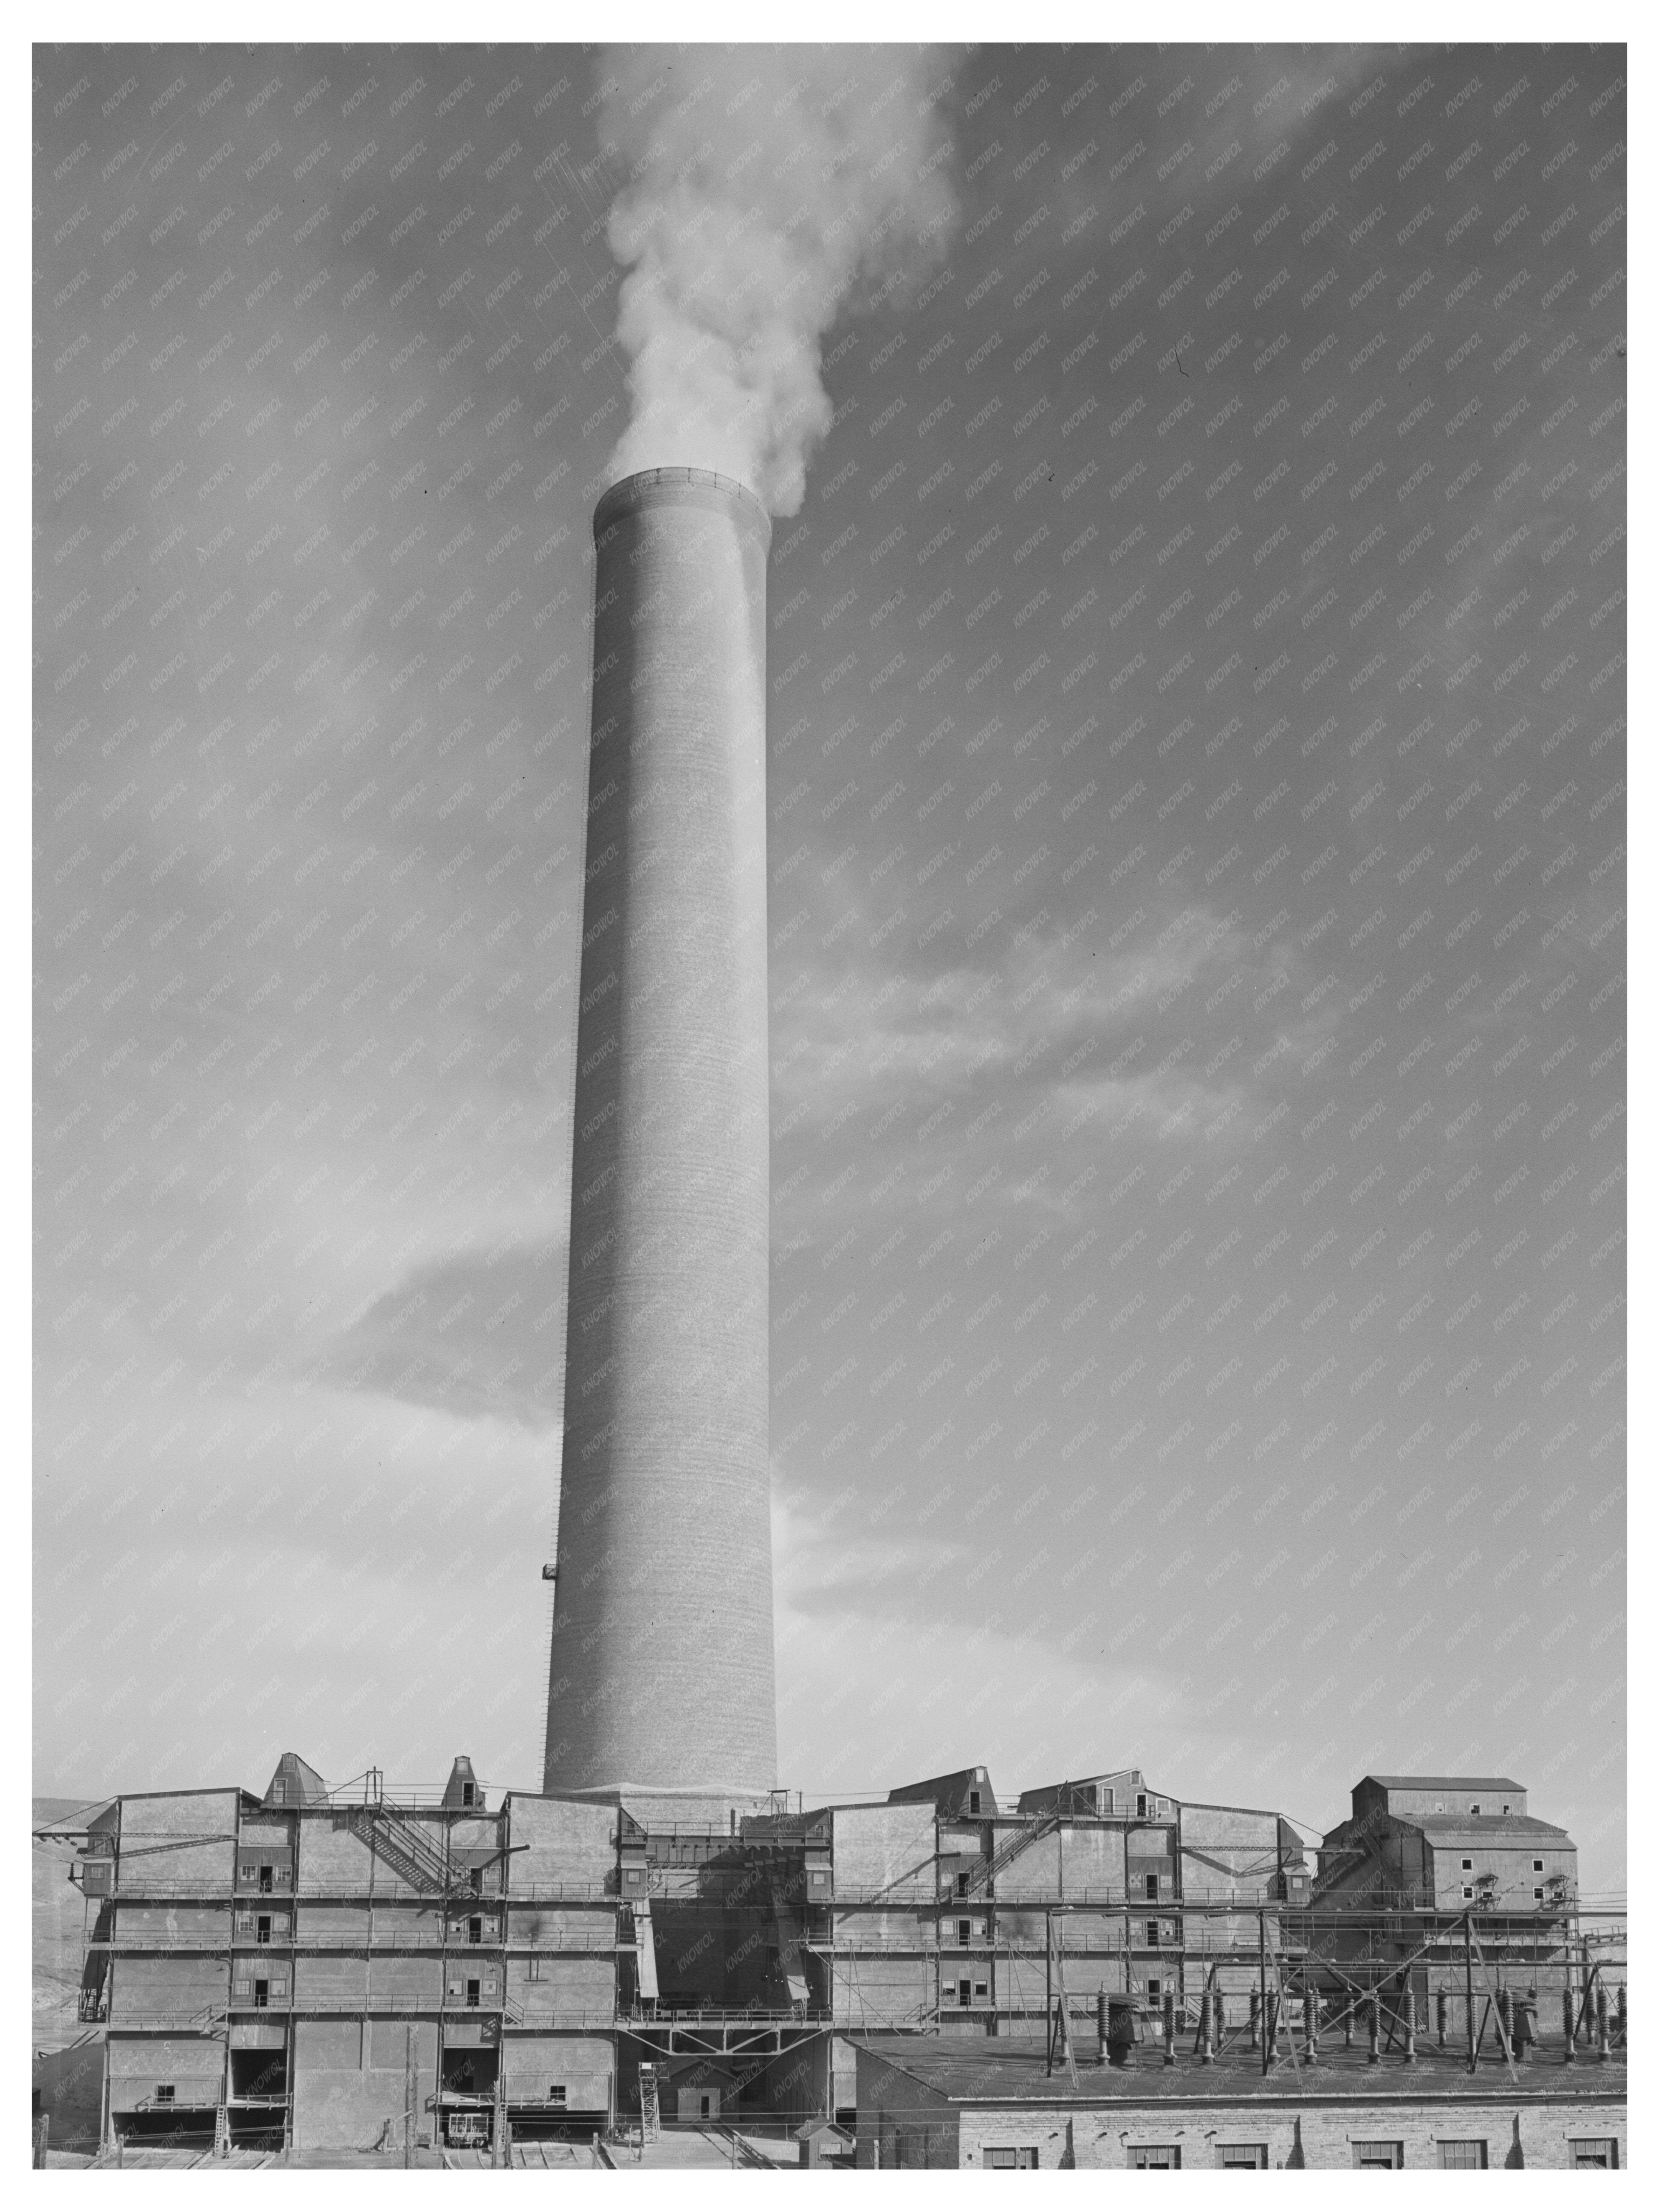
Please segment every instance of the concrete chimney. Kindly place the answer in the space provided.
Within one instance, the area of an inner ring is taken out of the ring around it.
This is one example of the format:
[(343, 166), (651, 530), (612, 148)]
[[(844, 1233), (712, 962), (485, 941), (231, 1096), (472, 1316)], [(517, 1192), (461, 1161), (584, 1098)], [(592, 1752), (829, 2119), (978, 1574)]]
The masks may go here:
[(647, 470), (611, 486), (595, 507), (593, 679), (574, 1122), (562, 1491), (544, 1771), (548, 1790), (665, 1789), (752, 1796), (776, 1782), (769, 1452), (769, 1121), (765, 766), (765, 576), (770, 521), (755, 496), (731, 479), (690, 467)]

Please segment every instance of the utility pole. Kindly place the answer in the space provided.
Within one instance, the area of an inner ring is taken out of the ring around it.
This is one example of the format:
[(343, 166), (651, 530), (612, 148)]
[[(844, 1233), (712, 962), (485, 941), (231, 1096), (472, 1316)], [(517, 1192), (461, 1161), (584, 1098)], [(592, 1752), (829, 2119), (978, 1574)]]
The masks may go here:
[(1047, 2051), (1046, 2063), (1046, 2075), (1051, 2078), (1054, 2070), (1053, 1920), (1052, 1911), (1045, 1911), (1045, 2020)]
[(1261, 2071), (1264, 2077), (1269, 2073), (1271, 2063), (1271, 2045), (1273, 2039), (1268, 2030), (1267, 2016), (1267, 1952), (1265, 1931), (1265, 1910), (1258, 1912), (1259, 1954), (1260, 2015), (1261, 2022)]
[(1475, 2038), (1473, 2004), (1473, 1951), (1472, 1916), (1467, 1913), (1464, 1917), (1466, 2005), (1466, 2039), (1467, 2069), (1473, 2075), (1476, 2069)]
[(404, 2136), (404, 2166), (406, 2170), (414, 2167), (415, 2109), (416, 2096), (413, 2028), (412, 2024), (406, 2024), (405, 2044)]

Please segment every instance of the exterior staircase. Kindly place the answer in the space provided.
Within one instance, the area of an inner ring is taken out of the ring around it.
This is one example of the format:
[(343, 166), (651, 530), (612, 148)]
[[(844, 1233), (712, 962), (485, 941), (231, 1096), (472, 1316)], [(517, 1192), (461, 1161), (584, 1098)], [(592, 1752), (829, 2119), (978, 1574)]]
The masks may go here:
[(961, 1897), (981, 1896), (989, 1893), (998, 1875), (1017, 1856), (1041, 1838), (1054, 1831), (1060, 1825), (1060, 1814), (1055, 1811), (1036, 1815), (1029, 1824), (1006, 1840), (993, 1855), (971, 1874)]
[(348, 1808), (348, 1822), (357, 1837), (410, 1887), (438, 1896), (469, 1887), (471, 1869), (452, 1866), (444, 1852), (436, 1847), (420, 1825), (405, 1818), (398, 1807), (383, 1798), (375, 1802)]

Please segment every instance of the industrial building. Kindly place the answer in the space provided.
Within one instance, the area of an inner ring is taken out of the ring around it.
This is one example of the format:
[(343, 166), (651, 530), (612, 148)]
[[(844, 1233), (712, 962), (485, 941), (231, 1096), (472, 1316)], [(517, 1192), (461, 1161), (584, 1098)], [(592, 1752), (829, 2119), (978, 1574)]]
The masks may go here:
[(1286, 2057), (1264, 2074), (1255, 2053), (1137, 2052), (1137, 2063), (1122, 2068), (1091, 2051), (1072, 2069), (1053, 2068), (1042, 2043), (975, 2051), (954, 2043), (871, 2038), (858, 2048), (856, 2165), (883, 2169), (1381, 2170), (1619, 2168), (1626, 2163), (1626, 2073), (1618, 2060), (1592, 2075), (1544, 2066), (1505, 2069), (1495, 2057), (1475, 2075), (1435, 2055), (1373, 2066), (1368, 2054), (1340, 2048)]
[[(1129, 1767), (1030, 1791), (1005, 1810), (983, 1766), (895, 1789), (885, 1800), (813, 1808), (668, 1793), (495, 1793), (459, 1757), (442, 1790), (390, 1792), (374, 1771), (336, 1789), (288, 1752), (262, 1793), (234, 1788), (123, 1796), (90, 1820), (75, 1865), (88, 1919), (80, 2015), (107, 2044), (99, 2140), (398, 2153), (628, 2129), (838, 2121), (868, 2134), (866, 2063), (873, 2047), (1029, 2069), (1032, 2038), (1045, 2035), (1069, 2064), (1110, 2008), (1147, 2050), (1166, 2033), (1233, 2065), (1265, 2045), (1296, 2065), (1297, 2028), (1349, 2058), (1377, 2039), (1382, 2063), (1405, 2050), (1404, 2012), (1377, 1948), (1399, 1911), (1373, 1891), (1322, 1909), (1296, 1832), (1279, 1814), (1177, 1800)], [(1517, 2015), (1496, 1998), (1519, 1939), (1475, 1907), (1483, 1998), (1479, 2065), (1508, 2064)], [(1422, 2049), (1462, 2063), (1464, 2022), (1421, 2002), (1411, 2015)], [(1408, 1784), (1366, 1778), (1355, 1796), (1369, 1809), (1381, 1788), (1398, 1810)], [(1616, 2052), (1625, 2031), (1621, 1995), (1598, 2025)], [(1598, 2024), (1593, 1994), (1578, 2033), (1589, 2072)], [(1559, 1946), (1552, 1907), (1534, 1941)]]

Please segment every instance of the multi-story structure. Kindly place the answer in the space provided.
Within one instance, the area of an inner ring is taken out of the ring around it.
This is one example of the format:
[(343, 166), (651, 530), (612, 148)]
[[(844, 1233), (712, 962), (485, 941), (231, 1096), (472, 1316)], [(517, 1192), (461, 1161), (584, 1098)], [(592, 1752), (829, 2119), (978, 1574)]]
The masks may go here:
[[(337, 1790), (289, 1753), (262, 1795), (231, 1789), (126, 1796), (93, 1817), (77, 1869), (90, 1919), (81, 2014), (108, 2039), (103, 2138), (155, 2136), (381, 2150), (604, 2128), (652, 2113), (665, 2123), (854, 2117), (866, 2039), (1018, 2045), (1063, 2017), (1074, 2042), (1093, 2035), (1102, 1998), (1127, 2002), (1146, 2040), (1170, 2031), (1196, 2047), (1206, 2015), (1218, 2057), (1255, 2048), (1262, 2007), (1294, 2026), (1311, 1990), (1346, 2051), (1367, 2033), (1355, 1993), (1417, 1994), (1416, 2029), (1439, 2051), (1462, 2047), (1462, 2014), (1437, 2021), (1429, 1994), (1467, 1981), (1462, 1923), (1487, 1875), (1500, 1909), (1476, 1908), (1484, 1996), (1559, 1953), (1573, 1856), (1562, 1832), (1529, 1820), (1516, 1784), (1475, 1788), (1368, 1777), (1355, 1792), (1356, 1818), (1330, 1837), (1316, 1897), (1296, 1832), (1276, 1813), (1177, 1800), (1127, 1768), (1027, 1791), (1011, 1812), (980, 1766), (895, 1790), (885, 1801), (792, 1809), (781, 1796), (489, 1794), (460, 1758), (442, 1791), (388, 1793), (374, 1772)], [(1547, 1860), (1534, 1897), (1509, 1903), (1519, 1851)], [(1462, 1867), (1471, 1822), (1490, 1840), (1477, 1867)]]
[(1444, 2000), (1458, 2015), (1471, 1988), (1485, 2006), (1486, 1966), (1502, 1985), (1559, 2010), (1563, 1985), (1583, 1986), (1583, 1972), (1573, 1958), (1578, 1892), (1576, 1845), (1565, 1830), (1530, 1814), (1526, 1788), (1508, 1777), (1365, 1776), (1353, 1788), (1352, 1816), (1328, 1834), (1320, 1852), (1308, 1941), (1309, 1963), (1328, 1990), (1375, 1989), (1397, 2002), (1411, 1991), (1421, 2021)]

